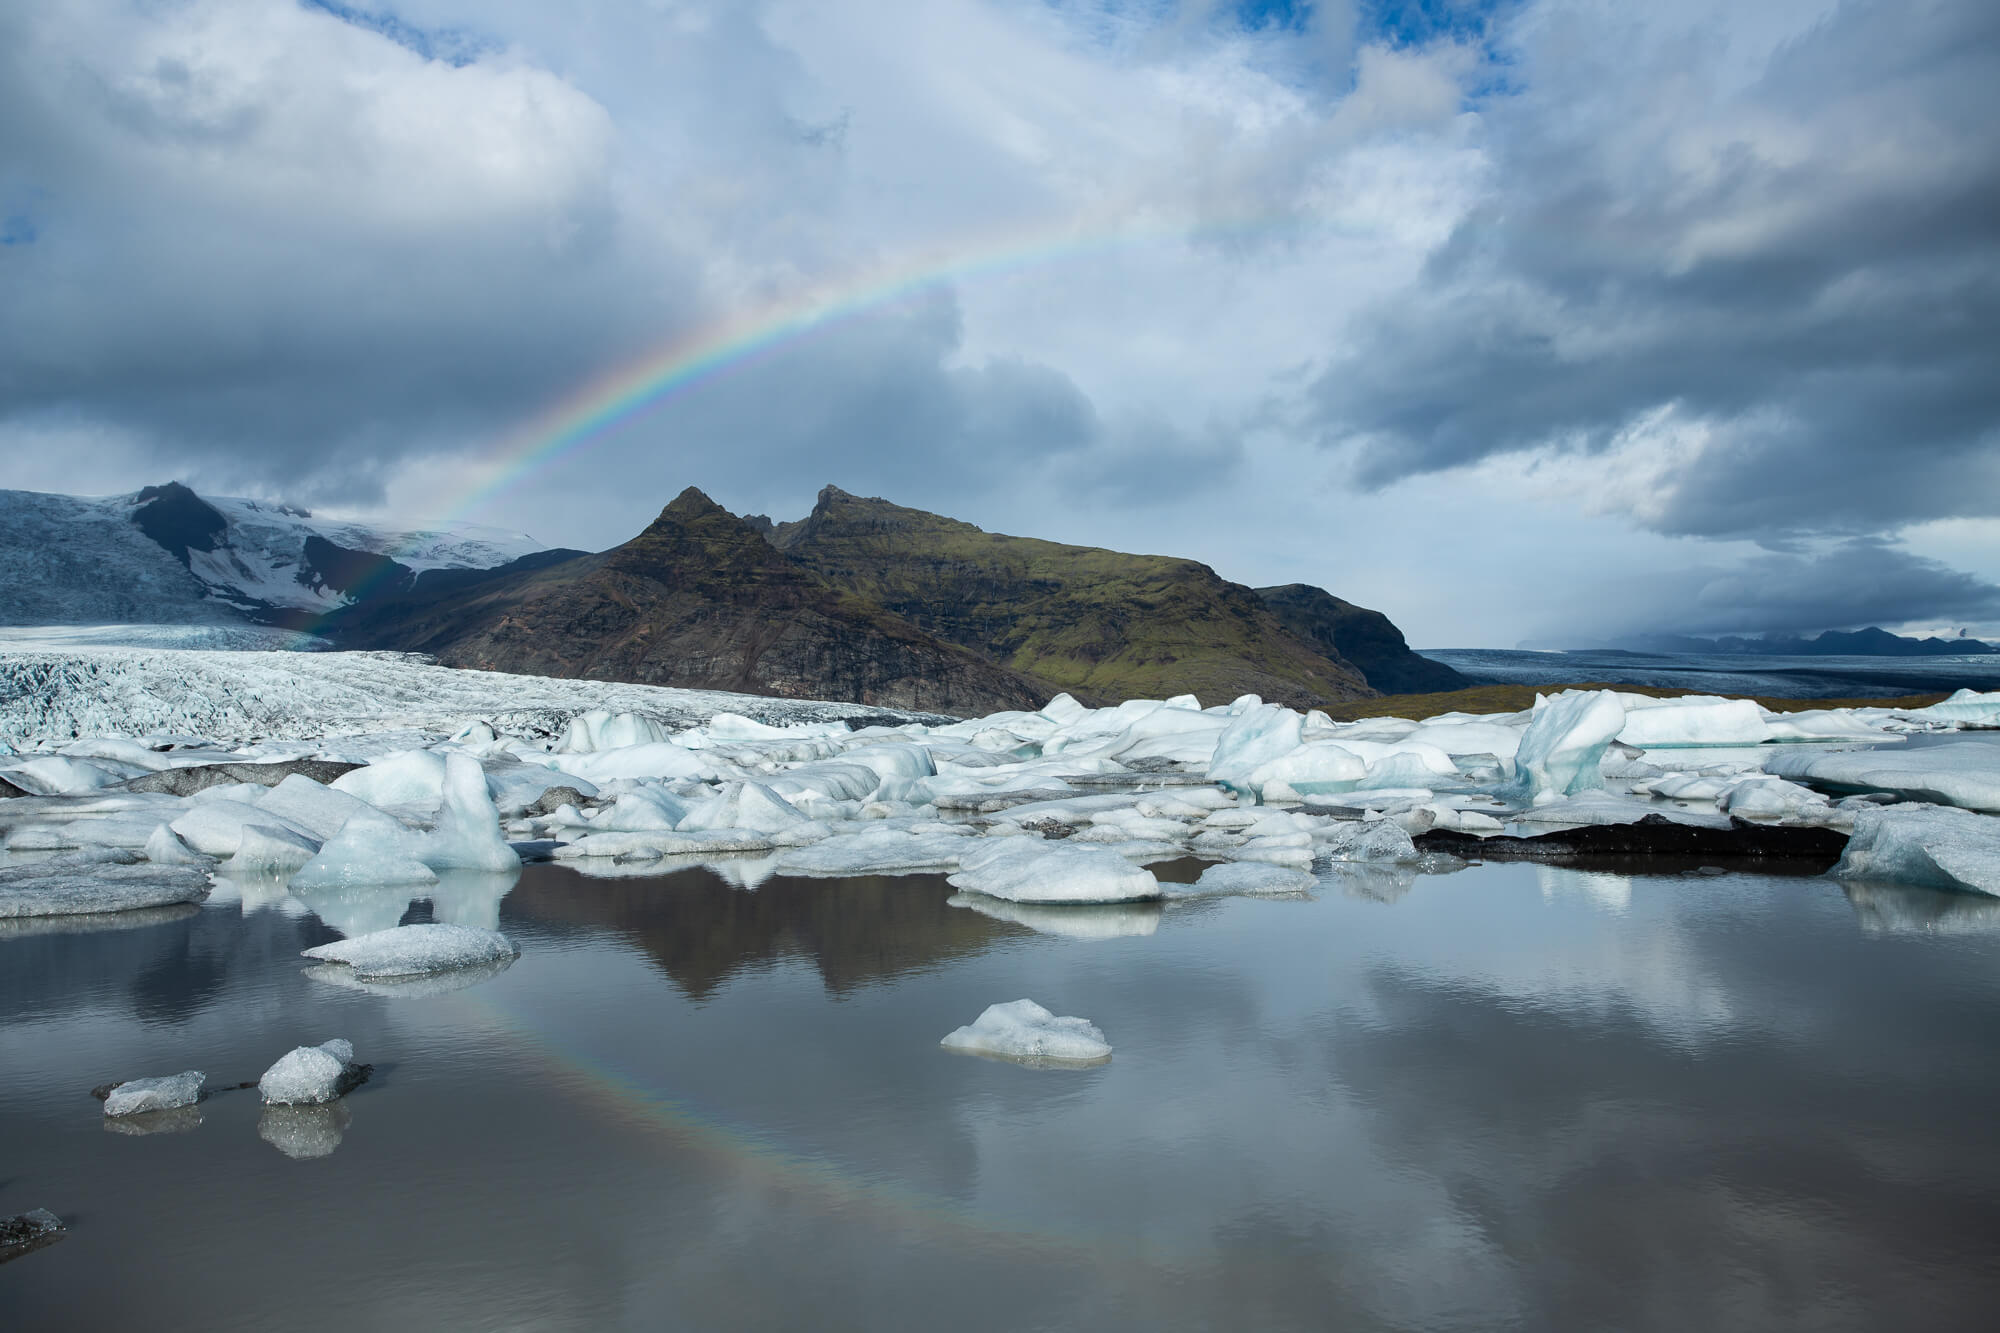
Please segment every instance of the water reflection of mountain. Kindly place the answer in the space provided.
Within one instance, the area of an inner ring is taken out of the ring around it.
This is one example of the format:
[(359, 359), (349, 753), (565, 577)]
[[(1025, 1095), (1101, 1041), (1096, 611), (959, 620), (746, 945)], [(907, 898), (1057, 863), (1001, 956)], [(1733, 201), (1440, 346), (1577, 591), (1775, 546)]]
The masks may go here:
[(946, 904), (954, 891), (938, 874), (829, 880), (771, 877), (752, 892), (733, 887), (709, 869), (693, 867), (642, 880), (589, 878), (559, 865), (531, 865), (503, 906), (507, 919), (607, 929), (638, 945), (690, 998), (705, 998), (737, 972), (758, 964), (796, 956), (814, 962), (828, 990), (836, 994), (988, 949), (1001, 941), (1028, 936), (1028, 929)]

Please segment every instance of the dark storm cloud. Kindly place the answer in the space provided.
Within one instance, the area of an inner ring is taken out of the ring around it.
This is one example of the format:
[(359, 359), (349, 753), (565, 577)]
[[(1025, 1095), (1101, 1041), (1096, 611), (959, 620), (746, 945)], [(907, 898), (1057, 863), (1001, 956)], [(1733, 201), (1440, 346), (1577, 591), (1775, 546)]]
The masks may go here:
[(1742, 87), (1728, 87), (1732, 55), (1707, 35), (1660, 40), (1558, 12), (1525, 26), (1510, 54), (1523, 89), (1485, 106), (1491, 192), (1431, 259), (1416, 290), (1369, 317), (1315, 385), (1312, 403), (1325, 439), (1352, 447), (1358, 476), (1372, 486), (1517, 450), (1602, 451), (1648, 420), (1683, 437), (1654, 494), (1626, 504), (1659, 532), (1769, 539), (1804, 533), (1868, 533), (1932, 517), (2000, 514), (2000, 148), (2000, 7), (1963, 3), (1845, 5), (1775, 54)]
[(1823, 630), (1906, 625), (1979, 625), (2000, 622), (2000, 586), (1919, 556), (1879, 538), (1849, 538), (1822, 550), (1760, 553), (1732, 566), (1677, 568), (1651, 580), (1625, 585), (1585, 622), (1564, 627), (1571, 633), (1810, 634)]
[[(600, 375), (711, 324), (728, 305), (709, 269), (719, 259), (756, 272), (767, 246), (797, 244), (841, 136), (803, 136), (772, 90), (795, 78), (750, 17), (719, 16), (638, 60), (656, 81), (688, 61), (736, 70), (735, 87), (673, 83), (674, 95), (705, 99), (697, 117), (675, 104), (619, 122), (586, 91), (533, 65), (372, 12), (334, 4), (250, 11), (198, 2), (139, 13), (116, 5), (28, 6), (0, 17), (0, 283), (0, 426), (108, 425), (130, 431), (163, 472), (315, 503), (371, 503), (410, 459), (491, 448)], [(1063, 373), (1017, 358), (955, 365), (963, 331), (951, 292), (938, 290), (745, 363), (589, 454), (646, 466), (645, 485), (670, 489), (716, 469), (755, 483), (783, 471), (865, 485), (927, 471), (943, 487), (1017, 461), (1091, 448), (1102, 433), (1092, 404)], [(664, 41), (635, 20), (633, 45)]]

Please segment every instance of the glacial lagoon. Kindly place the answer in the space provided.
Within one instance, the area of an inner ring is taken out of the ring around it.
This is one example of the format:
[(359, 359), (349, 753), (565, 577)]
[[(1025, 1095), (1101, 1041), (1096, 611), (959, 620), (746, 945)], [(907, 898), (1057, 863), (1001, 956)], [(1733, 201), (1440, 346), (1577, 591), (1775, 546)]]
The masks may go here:
[[(979, 910), (937, 876), (739, 883), (701, 867), (608, 880), (531, 864), (517, 880), (450, 880), (415, 902), (388, 889), (322, 906), (346, 920), (497, 922), (522, 953), (460, 989), (341, 986), (297, 955), (341, 933), (296, 902), (224, 885), (209, 901), (96, 930), (52, 922), (0, 936), (0, 1213), (48, 1206), (70, 1225), (59, 1242), (0, 1267), (0, 1307), (10, 1330), (192, 1324), (220, 1329), (749, 1327), (1638, 1329), (1979, 1327), (2000, 1297), (2000, 1061), (2000, 901), (1831, 880), (1708, 871), (1633, 877), (1524, 864), (1483, 864), (1444, 874), (1355, 865), (1320, 871), (1310, 897)], [(945, 1052), (938, 1040), (994, 1003), (1025, 997), (1101, 1026), (1116, 1054), (1094, 1069), (1037, 1069)], [(331, 1108), (263, 1108), (254, 1091), (230, 1091), (296, 1043), (350, 1038), (369, 1080)], [(205, 1069), (212, 1096), (147, 1124), (107, 1123), (89, 1089), (110, 1079)]]

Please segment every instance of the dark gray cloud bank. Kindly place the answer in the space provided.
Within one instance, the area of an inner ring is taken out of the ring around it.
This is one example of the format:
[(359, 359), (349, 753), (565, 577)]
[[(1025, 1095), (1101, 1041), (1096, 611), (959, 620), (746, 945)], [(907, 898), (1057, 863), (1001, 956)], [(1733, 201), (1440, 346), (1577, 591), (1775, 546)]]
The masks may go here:
[[(1422, 531), (1438, 507), (1476, 513), (1495, 466), (1533, 465), (1567, 508), (1494, 514), (1475, 562), (1453, 543), (1412, 541), (1400, 586), (1450, 583), (1413, 627), (1419, 642), (1491, 642), (1562, 633), (1806, 631), (1871, 623), (2000, 625), (2000, 527), (1977, 529), (1941, 561), (1922, 525), (2000, 513), (2000, 9), (1977, 1), (1621, 10), (1556, 1), (1460, 6), (1032, 4), (937, 0), (918, 24), (897, 4), (587, 0), (565, 15), (513, 0), (358, 5), (26, 0), (0, 10), (0, 484), (76, 489), (111, 474), (131, 488), (175, 474), (211, 488), (419, 512), (453, 475), (605, 371), (737, 310), (1005, 228), (1183, 230), (1191, 243), (1054, 269), (1027, 295), (955, 277), (737, 363), (618, 428), (485, 515), (571, 545), (619, 541), (690, 480), (737, 508), (793, 512), (826, 480), (1020, 531), (1194, 553), (1247, 582), (1325, 581), (1369, 562), (1351, 544)], [(1574, 595), (1504, 611), (1527, 569), (1577, 571)], [(1271, 531), (1324, 531), (1318, 569)], [(1228, 228), (1241, 216), (1288, 219), (1281, 235)]]

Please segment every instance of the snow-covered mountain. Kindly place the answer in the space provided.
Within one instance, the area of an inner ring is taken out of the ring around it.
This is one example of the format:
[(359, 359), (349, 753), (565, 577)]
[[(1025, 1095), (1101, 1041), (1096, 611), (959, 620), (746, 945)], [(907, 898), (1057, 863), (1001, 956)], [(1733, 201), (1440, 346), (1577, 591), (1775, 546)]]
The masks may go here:
[(316, 517), (306, 509), (241, 498), (203, 497), (177, 482), (118, 496), (90, 498), (0, 489), (0, 626), (219, 626), (294, 622), (346, 606), (370, 586), (439, 569), (490, 569), (546, 549), (526, 534), (461, 522), (394, 531), (347, 520)]

